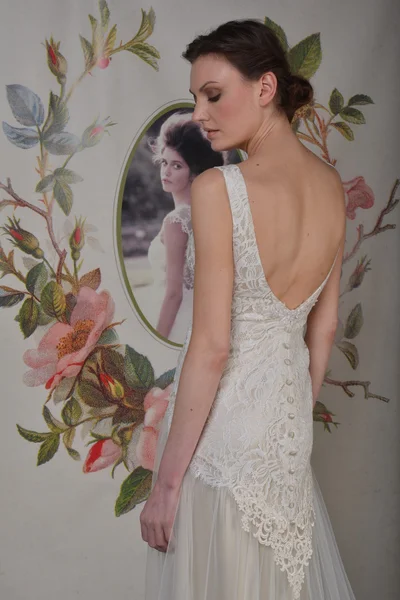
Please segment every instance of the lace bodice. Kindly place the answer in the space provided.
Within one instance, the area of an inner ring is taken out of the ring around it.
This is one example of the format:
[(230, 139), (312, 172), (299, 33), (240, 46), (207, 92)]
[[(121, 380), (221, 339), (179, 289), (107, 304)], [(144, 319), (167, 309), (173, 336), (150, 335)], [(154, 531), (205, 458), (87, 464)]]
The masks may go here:
[[(230, 201), (233, 223), (234, 285), (232, 301), (230, 351), (213, 404), (189, 467), (193, 474), (212, 486), (227, 486), (242, 512), (242, 525), (262, 543), (273, 548), (276, 562), (287, 573), (295, 599), (299, 598), (305, 568), (312, 555), (312, 528), (314, 520), (310, 458), (313, 443), (312, 392), (309, 370), (309, 352), (304, 340), (304, 328), (309, 311), (316, 302), (332, 270), (314, 293), (296, 309), (289, 309), (274, 295), (265, 278), (256, 242), (251, 212), (243, 176), (237, 164), (220, 167), (224, 175)], [(170, 426), (181, 369), (191, 334), (190, 326), (179, 359), (166, 417)], [(194, 252), (191, 246), (190, 264), (194, 265)]]
[[(191, 207), (187, 204), (178, 205), (174, 210), (167, 214), (163, 221), (160, 231), (155, 237), (150, 244), (148, 252), (148, 257), (152, 270), (153, 277), (155, 283), (161, 286), (165, 286), (166, 270), (166, 250), (163, 240), (164, 228), (166, 223), (179, 223), (183, 232), (188, 235), (188, 241), (191, 236), (192, 231), (191, 218)], [(189, 290), (193, 288), (193, 267), (189, 267), (185, 258), (185, 263), (183, 277), (183, 287)]]

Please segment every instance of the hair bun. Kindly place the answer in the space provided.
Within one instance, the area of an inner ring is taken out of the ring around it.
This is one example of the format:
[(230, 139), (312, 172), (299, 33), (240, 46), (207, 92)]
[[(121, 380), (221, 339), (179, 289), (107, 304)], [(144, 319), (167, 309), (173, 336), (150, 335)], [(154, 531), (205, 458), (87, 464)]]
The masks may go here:
[(290, 75), (288, 85), (288, 89), (289, 101), (293, 111), (293, 113), (304, 105), (309, 104), (312, 100), (314, 95), (313, 88), (310, 82), (306, 79), (302, 77), (295, 75)]

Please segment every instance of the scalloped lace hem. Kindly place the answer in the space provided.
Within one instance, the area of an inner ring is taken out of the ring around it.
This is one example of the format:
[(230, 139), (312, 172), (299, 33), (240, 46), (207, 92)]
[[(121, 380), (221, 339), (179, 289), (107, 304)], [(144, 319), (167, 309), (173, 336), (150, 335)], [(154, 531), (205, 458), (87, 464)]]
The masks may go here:
[[(308, 514), (299, 520), (306, 523), (302, 528), (294, 521), (290, 521), (282, 515), (273, 511), (266, 513), (258, 506), (256, 496), (252, 499), (248, 497), (248, 487), (246, 491), (246, 499), (242, 496), (239, 486), (232, 485), (227, 479), (223, 477), (221, 471), (205, 460), (198, 456), (194, 456), (189, 466), (191, 472), (195, 478), (199, 478), (207, 485), (217, 488), (225, 487), (237, 504), (239, 509), (243, 514), (241, 518), (241, 524), (244, 530), (250, 533), (257, 539), (259, 543), (272, 548), (275, 562), (282, 572), (286, 572), (289, 583), (293, 591), (293, 600), (298, 600), (305, 577), (304, 569), (308, 566), (313, 553), (312, 544), (312, 529), (315, 523), (315, 513), (314, 508), (311, 504)], [(294, 549), (297, 553), (292, 555)]]

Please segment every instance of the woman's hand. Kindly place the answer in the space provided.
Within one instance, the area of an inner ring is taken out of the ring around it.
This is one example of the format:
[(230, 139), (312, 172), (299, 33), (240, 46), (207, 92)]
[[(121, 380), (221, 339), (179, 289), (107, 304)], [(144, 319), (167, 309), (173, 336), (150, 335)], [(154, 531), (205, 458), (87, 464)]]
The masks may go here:
[(143, 540), (148, 543), (150, 547), (154, 548), (162, 552), (166, 552), (169, 544), (171, 544), (171, 539), (172, 528), (179, 499), (181, 486), (166, 488), (156, 482), (155, 486), (145, 504), (140, 516), (141, 531)]

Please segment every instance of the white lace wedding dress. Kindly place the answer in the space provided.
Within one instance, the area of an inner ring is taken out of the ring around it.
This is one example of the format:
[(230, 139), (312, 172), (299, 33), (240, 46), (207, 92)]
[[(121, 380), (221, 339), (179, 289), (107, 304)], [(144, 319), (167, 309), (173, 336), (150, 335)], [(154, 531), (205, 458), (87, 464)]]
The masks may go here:
[[(312, 396), (308, 349), (304, 340), (304, 326), (309, 312), (317, 300), (331, 272), (309, 298), (295, 309), (288, 309), (272, 292), (265, 278), (256, 242), (251, 212), (244, 180), (237, 164), (220, 167), (225, 177), (233, 217), (234, 285), (232, 305), (230, 351), (209, 416), (183, 480), (170, 543), (166, 554), (148, 547), (145, 600), (355, 600), (342, 563), (322, 496), (310, 464), (313, 435)], [(153, 479), (154, 484), (171, 422), (180, 373), (191, 334), (190, 326), (179, 358), (174, 383), (158, 441)], [(187, 263), (191, 269), (194, 265), (193, 235), (189, 239)]]
[[(146, 318), (154, 328), (156, 328), (165, 292), (166, 274), (166, 251), (163, 239), (164, 228), (166, 223), (179, 223), (181, 230), (189, 236), (192, 230), (191, 223), (191, 207), (187, 204), (178, 205), (174, 210), (167, 214), (163, 221), (161, 229), (150, 244), (148, 252), (148, 259), (150, 263), (153, 279), (153, 283), (146, 293), (146, 297), (141, 308)], [(185, 263), (183, 275), (182, 296), (182, 301), (178, 311), (168, 339), (177, 343), (183, 344), (188, 327), (191, 319), (193, 307), (193, 271)]]

